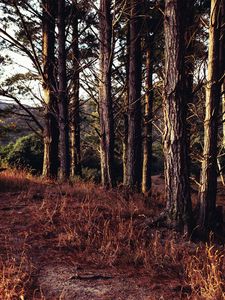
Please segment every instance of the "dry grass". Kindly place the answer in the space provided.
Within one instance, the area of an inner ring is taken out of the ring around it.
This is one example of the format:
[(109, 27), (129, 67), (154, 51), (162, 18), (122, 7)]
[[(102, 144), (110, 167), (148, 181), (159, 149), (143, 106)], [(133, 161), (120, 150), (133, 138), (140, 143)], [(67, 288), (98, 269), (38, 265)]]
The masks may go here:
[(224, 252), (218, 250), (211, 243), (198, 248), (197, 249), (195, 255), (191, 256), (187, 258), (186, 267), (186, 271), (189, 283), (192, 289), (194, 295), (200, 299), (204, 299), (213, 300), (215, 299), (220, 300), (225, 300), (225, 294), (224, 290), (225, 286), (224, 279), (222, 272), (225, 270), (224, 259)]
[(6, 171), (0, 173), (0, 192), (13, 192), (20, 191), (28, 189), (31, 184), (39, 183), (41, 182), (41, 178), (36, 178), (26, 171), (24, 170), (7, 169)]
[(56, 237), (55, 244), (58, 248), (67, 248), (71, 250), (75, 250), (83, 254), (84, 257), (90, 257), (99, 263), (111, 266), (126, 259), (126, 262), (140, 262), (147, 249), (143, 252), (142, 246), (144, 242), (144, 235), (142, 230), (136, 228), (136, 223), (137, 207), (132, 201), (131, 203), (121, 202), (116, 200), (114, 204), (106, 201), (102, 202), (98, 195), (91, 198), (89, 194), (79, 199), (73, 200), (73, 194), (68, 191), (65, 194), (65, 187), (64, 192), (65, 196), (56, 197), (54, 203), (50, 200), (50, 194), (45, 198), (40, 206), (36, 206), (36, 210), (33, 210), (33, 218), (36, 219), (42, 228), (42, 232), (47, 232)]
[(1, 256), (0, 263), (0, 299), (5, 300), (19, 299), (21, 300), (25, 299), (26, 292), (29, 288), (32, 270), (32, 267), (30, 263), (25, 250), (18, 256), (16, 256), (12, 253), (7, 253), (6, 257)]
[[(170, 280), (177, 280), (182, 287), (188, 284), (190, 288), (185, 297), (191, 299), (224, 299), (223, 273), (225, 269), (222, 248), (219, 253), (215, 245), (203, 245), (199, 247), (178, 234), (164, 229), (149, 229), (142, 225), (145, 217), (153, 216), (158, 213), (158, 203), (162, 204), (162, 194), (155, 194), (151, 208), (147, 208), (143, 198), (139, 195), (131, 195), (121, 190), (106, 191), (91, 183), (77, 183), (73, 186), (69, 184), (56, 184), (48, 185), (41, 180), (20, 172), (16, 175), (12, 172), (7, 171), (6, 174), (0, 174), (0, 181), (4, 186), (4, 190), (22, 190), (26, 185), (27, 189), (26, 195), (28, 204), (26, 213), (29, 217), (29, 223), (26, 229), (28, 233), (27, 242), (31, 250), (42, 245), (48, 252), (45, 257), (51, 256), (51, 252), (61, 257), (65, 253), (70, 253), (71, 257), (76, 261), (102, 268), (119, 267), (125, 269), (129, 267), (138, 268), (145, 271), (149, 274), (149, 281), (154, 282), (154, 278), (162, 273)], [(2, 256), (0, 280), (0, 299), (22, 299), (27, 294), (31, 272), (30, 256), (24, 250), (19, 259), (12, 255)], [(44, 295), (40, 295), (38, 299), (44, 299)]]

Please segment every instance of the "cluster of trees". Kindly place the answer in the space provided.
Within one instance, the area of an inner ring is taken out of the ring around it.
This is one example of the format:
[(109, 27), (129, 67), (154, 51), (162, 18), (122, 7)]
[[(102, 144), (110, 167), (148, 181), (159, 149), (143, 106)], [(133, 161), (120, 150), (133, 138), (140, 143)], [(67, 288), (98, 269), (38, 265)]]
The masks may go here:
[[(0, 1), (7, 17), (0, 29), (2, 41), (26, 55), (30, 58), (37, 71), (36, 79), (42, 81), (43, 113), (43, 122), (36, 122), (39, 132), (43, 134), (44, 149), (43, 176), (65, 180), (74, 175), (82, 175), (82, 137), (88, 122), (92, 124), (92, 135), (98, 137), (101, 169), (101, 177), (102, 185), (107, 188), (114, 187), (118, 181), (115, 170), (116, 160), (122, 161), (124, 186), (147, 193), (151, 190), (151, 168), (153, 159), (152, 146), (155, 137), (163, 142), (165, 178), (166, 221), (175, 228), (192, 230), (194, 225), (190, 189), (190, 170), (191, 158), (197, 158), (195, 145), (200, 146), (202, 141), (201, 170), (199, 189), (199, 203), (200, 207), (198, 221), (199, 228), (211, 228), (216, 216), (217, 165), (220, 132), (224, 134), (225, 107), (224, 93), (225, 81), (224, 73), (225, 67), (225, 4), (223, 0), (167, 0), (163, 1), (143, 0), (105, 0), (93, 1), (63, 0), (21, 1)], [(6, 28), (13, 19), (19, 24), (19, 29), (15, 35)], [(1, 89), (2, 95), (10, 96), (8, 90)], [(204, 76), (207, 67), (207, 78)]]

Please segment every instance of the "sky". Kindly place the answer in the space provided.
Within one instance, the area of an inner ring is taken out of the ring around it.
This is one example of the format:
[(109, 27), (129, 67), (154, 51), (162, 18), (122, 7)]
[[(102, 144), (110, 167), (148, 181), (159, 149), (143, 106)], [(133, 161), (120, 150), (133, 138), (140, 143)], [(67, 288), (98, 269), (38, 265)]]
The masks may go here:
[[(11, 63), (0, 63), (0, 89), (3, 88), (5, 89), (4, 85), (4, 81), (9, 78), (19, 73), (24, 74), (29, 71), (37, 73), (35, 69), (32, 64), (31, 60), (26, 56), (20, 54), (17, 48), (9, 48), (7, 49), (5, 43), (1, 44), (0, 53), (1, 56), (7, 56), (11, 59)], [(18, 94), (20, 93), (16, 93), (16, 89), (14, 93), (22, 103), (26, 104), (31, 106), (38, 105), (38, 101), (31, 100), (32, 96)], [(17, 24), (9, 23), (7, 28), (4, 27), (4, 22), (0, 23), (0, 28), (5, 30), (15, 39), (15, 31), (17, 28)], [(29, 88), (33, 91), (31, 92), (35, 94), (39, 97), (41, 97), (40, 94), (41, 91), (40, 86), (40, 82), (38, 83), (33, 81), (29, 83)], [(3, 8), (2, 10), (0, 6), (0, 20), (8, 17), (4, 13)], [(4, 101), (11, 102), (11, 100), (0, 95), (0, 101)], [(4, 37), (3, 33), (0, 32), (0, 43), (3, 37)]]
[[(17, 52), (9, 50), (0, 51), (3, 56), (6, 55), (12, 60), (12, 64), (6, 65), (2, 65), (1, 68), (0, 87), (1, 89), (4, 85), (4, 81), (8, 78), (19, 73), (24, 74), (28, 72), (29, 71), (35, 72), (35, 70), (32, 66), (31, 60), (29, 58), (22, 55)], [(37, 100), (35, 101), (30, 97), (26, 95), (20, 95), (18, 92), (17, 96), (21, 102), (22, 104), (26, 104), (30, 106), (38, 105), (38, 101)], [(40, 83), (34, 82), (34, 81), (29, 83), (29, 87), (31, 88), (33, 93), (40, 97)], [(0, 96), (0, 100), (3, 101), (11, 102), (11, 100), (2, 96)]]

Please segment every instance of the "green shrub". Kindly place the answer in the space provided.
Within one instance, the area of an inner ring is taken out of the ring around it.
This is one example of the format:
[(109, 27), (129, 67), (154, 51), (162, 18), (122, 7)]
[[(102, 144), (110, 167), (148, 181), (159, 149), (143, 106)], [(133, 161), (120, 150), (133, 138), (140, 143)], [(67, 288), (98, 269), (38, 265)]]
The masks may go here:
[(14, 146), (14, 144), (12, 143), (7, 144), (9, 145), (4, 146), (0, 146), (0, 166), (3, 167), (7, 164), (7, 156), (12, 150)]
[(152, 146), (152, 153), (153, 153), (151, 165), (151, 171), (152, 175), (156, 175), (162, 173), (164, 169), (164, 163), (163, 148), (162, 144), (158, 142), (154, 142)]
[[(34, 134), (32, 134), (19, 138), (13, 146), (13, 148), (11, 145), (4, 148), (9, 147), (10, 150), (4, 159), (8, 165), (14, 167), (22, 169), (27, 169), (34, 173), (41, 173), (42, 169), (43, 159), (43, 143), (41, 139)], [(4, 150), (3, 153), (4, 154), (6, 150)]]
[(100, 183), (101, 177), (101, 173), (99, 169), (93, 168), (84, 167), (83, 169), (82, 167), (82, 178), (83, 180), (88, 182), (89, 181), (96, 183)]

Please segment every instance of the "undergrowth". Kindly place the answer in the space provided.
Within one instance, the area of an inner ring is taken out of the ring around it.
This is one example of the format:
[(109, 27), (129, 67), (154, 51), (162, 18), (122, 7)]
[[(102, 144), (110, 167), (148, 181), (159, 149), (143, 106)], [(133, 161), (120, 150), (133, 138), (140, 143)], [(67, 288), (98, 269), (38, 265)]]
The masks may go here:
[(194, 295), (200, 297), (199, 299), (203, 299), (214, 300), (214, 299), (221, 300), (225, 300), (225, 294), (224, 287), (225, 289), (224, 274), (222, 273), (225, 269), (224, 260), (224, 252), (216, 249), (215, 245), (210, 243), (197, 248), (195, 254), (187, 258), (186, 267), (186, 271), (188, 282), (192, 289)]
[(32, 266), (26, 253), (26, 250), (24, 250), (18, 255), (16, 255), (11, 252), (7, 252), (6, 257), (1, 256), (0, 259), (0, 299), (4, 300), (8, 300), (17, 299), (24, 300), (30, 285), (31, 279), (32, 270)]
[[(21, 170), (8, 169), (5, 171), (0, 173), (0, 192), (14, 192), (24, 190), (28, 188), (30, 183), (30, 180), (32, 177), (27, 171)], [(16, 177), (15, 175), (16, 173)]]
[[(30, 248), (42, 245), (47, 248), (48, 253), (69, 253), (74, 260), (101, 267), (130, 267), (142, 269), (148, 273), (149, 279), (154, 282), (154, 278), (162, 271), (173, 279), (177, 277), (183, 286), (188, 286), (189, 288), (183, 299), (212, 299), (224, 300), (224, 248), (220, 247), (220, 251), (214, 244), (196, 245), (177, 233), (160, 228), (150, 229), (143, 224), (146, 217), (154, 216), (158, 211), (158, 205), (162, 206), (162, 196), (158, 193), (153, 194), (153, 201), (150, 209), (146, 207), (144, 199), (139, 195), (130, 195), (122, 190), (106, 191), (91, 183), (80, 182), (72, 186), (71, 184), (37, 185), (38, 181), (29, 177), (29, 184), (26, 196), (28, 201), (29, 231), (27, 228), (27, 242)], [(1, 270), (0, 279), (0, 299), (25, 299), (32, 271), (27, 253), (23, 252), (18, 260), (13, 255), (2, 258), (0, 265)], [(15, 178), (12, 173), (1, 174), (0, 181), (5, 182), (6, 190), (11, 186), (20, 191), (26, 185), (28, 178), (21, 171)], [(42, 294), (38, 299), (44, 299), (44, 295)]]

